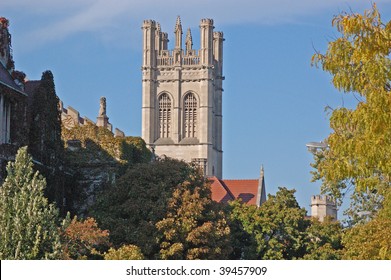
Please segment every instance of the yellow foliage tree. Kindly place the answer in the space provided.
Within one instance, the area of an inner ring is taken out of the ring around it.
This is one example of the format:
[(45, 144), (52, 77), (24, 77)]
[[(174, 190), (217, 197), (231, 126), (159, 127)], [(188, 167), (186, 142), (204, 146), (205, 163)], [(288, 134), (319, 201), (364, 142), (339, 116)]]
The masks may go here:
[(344, 13), (336, 16), (331, 23), (340, 31), (341, 37), (329, 43), (326, 54), (316, 53), (311, 60), (316, 65), (321, 65), (324, 70), (331, 73), (334, 86), (341, 92), (354, 94), (359, 100), (355, 109), (339, 108), (332, 111), (330, 122), (332, 132), (326, 140), (329, 148), (315, 155), (315, 162), (312, 166), (316, 168), (313, 179), (323, 181), (322, 191), (332, 194), (337, 198), (341, 198), (343, 192), (350, 186), (354, 186), (356, 192), (374, 192), (381, 194), (390, 187), (391, 175), (391, 94), (390, 90), (391, 68), (390, 52), (391, 48), (391, 22), (383, 23), (379, 11), (374, 3), (372, 9), (361, 14), (351, 13)]

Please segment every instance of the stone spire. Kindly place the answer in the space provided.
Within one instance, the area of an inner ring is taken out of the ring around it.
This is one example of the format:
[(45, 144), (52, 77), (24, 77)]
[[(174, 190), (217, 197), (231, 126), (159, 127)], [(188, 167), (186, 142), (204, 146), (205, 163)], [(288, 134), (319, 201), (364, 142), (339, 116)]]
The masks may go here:
[(176, 21), (175, 30), (175, 49), (182, 49), (182, 33), (183, 35), (181, 21), (180, 16), (178, 16)]
[(259, 182), (258, 185), (257, 197), (256, 204), (257, 206), (261, 206), (266, 200), (265, 179), (264, 181), (264, 169), (263, 165), (261, 165)]
[(188, 51), (192, 50), (193, 42), (192, 37), (191, 30), (192, 29), (188, 28), (186, 36), (186, 41), (185, 43), (186, 47), (186, 51)]

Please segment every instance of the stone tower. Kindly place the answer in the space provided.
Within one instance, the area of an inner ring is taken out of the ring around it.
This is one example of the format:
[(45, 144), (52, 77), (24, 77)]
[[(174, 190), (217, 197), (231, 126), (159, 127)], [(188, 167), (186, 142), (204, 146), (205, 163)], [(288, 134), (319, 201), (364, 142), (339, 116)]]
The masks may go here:
[(168, 34), (161, 31), (160, 24), (152, 20), (145, 20), (142, 27), (143, 33), (142, 91), (142, 137), (150, 148), (153, 148), (158, 156), (167, 156), (191, 162), (196, 162), (203, 169), (206, 176), (222, 177), (222, 83), (224, 79), (222, 75), (223, 57), (223, 32), (214, 32), (213, 19), (202, 19), (200, 23), (200, 50), (193, 49), (193, 41), (190, 29), (187, 30), (183, 49), (183, 33), (181, 21), (178, 16), (174, 31), (175, 36), (174, 49), (168, 51)]
[(330, 216), (335, 220), (337, 220), (337, 210), (335, 202), (328, 196), (324, 195), (315, 195), (311, 197), (311, 216), (317, 218), (321, 221), (323, 221), (326, 216)]

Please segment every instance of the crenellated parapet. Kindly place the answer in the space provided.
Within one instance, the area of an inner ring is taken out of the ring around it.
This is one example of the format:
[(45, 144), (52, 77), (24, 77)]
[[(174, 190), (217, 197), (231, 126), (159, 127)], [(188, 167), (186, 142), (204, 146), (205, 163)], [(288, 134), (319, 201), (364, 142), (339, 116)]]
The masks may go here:
[(190, 27), (187, 31), (185, 41), (185, 49), (183, 49), (182, 36), (183, 36), (182, 25), (180, 17), (178, 16), (175, 26), (174, 31), (175, 36), (174, 49), (168, 51), (168, 34), (162, 31), (159, 23), (153, 20), (144, 20), (142, 29), (144, 33), (144, 53), (143, 66), (144, 68), (155, 67), (159, 68), (181, 66), (187, 67), (202, 66), (213, 66), (215, 61), (222, 62), (222, 42), (224, 41), (223, 32), (213, 32), (213, 19), (202, 19), (200, 22), (200, 31), (201, 41), (199, 50), (193, 49), (193, 41)]
[(337, 218), (337, 209), (335, 201), (329, 196), (325, 195), (315, 195), (311, 197), (311, 216), (317, 218), (321, 221), (323, 221), (326, 216), (329, 216), (336, 220)]

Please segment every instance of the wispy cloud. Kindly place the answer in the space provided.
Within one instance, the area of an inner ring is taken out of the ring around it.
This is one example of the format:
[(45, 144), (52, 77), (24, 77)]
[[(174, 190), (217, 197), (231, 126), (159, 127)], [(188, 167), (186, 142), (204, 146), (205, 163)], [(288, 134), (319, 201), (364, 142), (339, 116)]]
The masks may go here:
[[(45, 21), (45, 24), (36, 25), (33, 29), (22, 35), (24, 40), (31, 43), (30, 47), (35, 44), (45, 44), (55, 41), (62, 40), (68, 37), (81, 32), (96, 32), (99, 36), (111, 30), (121, 30), (140, 25), (144, 18), (154, 18), (162, 23), (163, 28), (171, 28), (176, 15), (180, 15), (193, 26), (197, 25), (200, 18), (211, 17), (220, 25), (227, 24), (247, 23), (264, 24), (278, 24), (300, 20), (302, 16), (314, 15), (326, 9), (334, 8), (344, 10), (350, 8), (369, 8), (372, 2), (368, 0), (330, 0), (324, 1), (302, 0), (216, 0), (180, 1), (174, 0), (156, 1), (150, 0), (138, 1), (132, 0), (128, 1), (122, 0), (100, 0), (96, 1), (90, 0), (46, 0), (34, 1), (12, 0), (2, 0), (0, 4), (0, 11), (15, 10), (19, 9), (27, 20)], [(377, 0), (378, 3), (391, 2), (391, 0)]]

